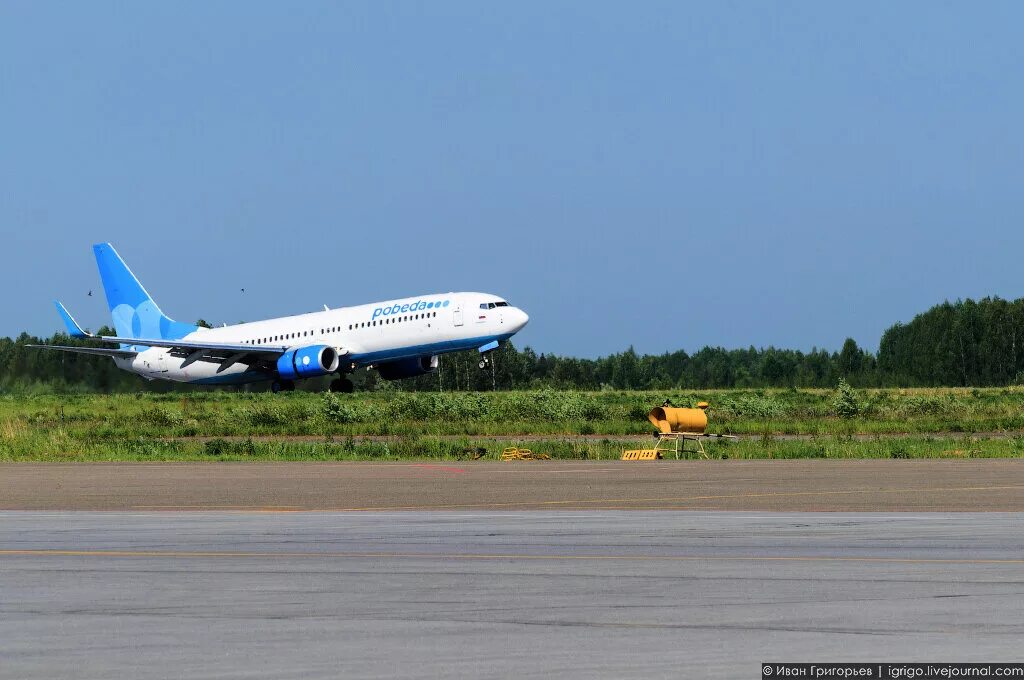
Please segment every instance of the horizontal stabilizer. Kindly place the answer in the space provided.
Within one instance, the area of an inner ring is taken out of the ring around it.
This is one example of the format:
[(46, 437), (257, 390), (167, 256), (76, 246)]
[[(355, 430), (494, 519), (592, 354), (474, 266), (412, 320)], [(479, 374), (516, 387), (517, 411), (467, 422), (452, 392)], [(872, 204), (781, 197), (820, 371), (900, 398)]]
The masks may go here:
[(62, 319), (67, 329), (68, 335), (77, 339), (83, 339), (93, 336), (82, 329), (75, 319), (71, 315), (61, 302), (54, 300), (58, 312)]

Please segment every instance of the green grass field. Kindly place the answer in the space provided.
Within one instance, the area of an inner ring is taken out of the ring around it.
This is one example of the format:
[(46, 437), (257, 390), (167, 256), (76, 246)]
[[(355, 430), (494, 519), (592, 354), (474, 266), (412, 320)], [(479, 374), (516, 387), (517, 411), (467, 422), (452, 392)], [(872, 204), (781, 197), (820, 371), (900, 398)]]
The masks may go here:
[[(166, 395), (144, 393), (125, 395), (0, 395), (0, 460), (281, 460), (463, 458), (465, 449), (483, 447), (493, 459), (518, 436), (543, 436), (522, 444), (560, 458), (596, 459), (617, 458), (623, 447), (645, 448), (652, 431), (645, 414), (668, 397), (679, 407), (709, 400), (709, 432), (746, 435), (741, 442), (708, 444), (709, 456), (719, 458), (886, 458), (1020, 456), (1024, 450), (1024, 388), (995, 389), (821, 390), (747, 390), (651, 392), (571, 392), (421, 393), (379, 392), (350, 395), (295, 393), (280, 395), (212, 392)], [(361, 440), (367, 435), (388, 436), (387, 440)], [(272, 436), (293, 437), (286, 441), (267, 441)], [(785, 439), (785, 435), (805, 435), (798, 441)]]

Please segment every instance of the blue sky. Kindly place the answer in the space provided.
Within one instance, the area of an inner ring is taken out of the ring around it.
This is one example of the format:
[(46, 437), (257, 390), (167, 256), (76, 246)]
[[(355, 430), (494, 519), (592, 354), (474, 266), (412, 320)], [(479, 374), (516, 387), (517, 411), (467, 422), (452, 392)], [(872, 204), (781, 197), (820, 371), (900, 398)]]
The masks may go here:
[(883, 329), (947, 298), (1023, 295), (1024, 71), (1021, 3), (542, 2), (507, 3), (303, 2), (88, 3), (6, 2), (0, 5), (0, 231), (4, 235), (2, 335), (51, 333), (60, 327), (50, 300), (58, 297), (91, 328), (108, 321), (89, 245), (112, 240), (166, 312), (178, 319), (235, 322), (434, 291), (481, 290), (502, 294), (532, 315), (519, 343), (562, 354), (596, 356), (633, 346), (644, 353), (716, 345), (838, 349), (847, 335), (873, 350)]

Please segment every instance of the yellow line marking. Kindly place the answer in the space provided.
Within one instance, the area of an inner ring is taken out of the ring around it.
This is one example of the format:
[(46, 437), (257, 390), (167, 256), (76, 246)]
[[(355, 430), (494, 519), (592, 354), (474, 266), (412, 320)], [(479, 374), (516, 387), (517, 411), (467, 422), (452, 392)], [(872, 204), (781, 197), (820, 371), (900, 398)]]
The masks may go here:
[(146, 509), (159, 510), (176, 510), (180, 509), (199, 510), (211, 509), (226, 510), (260, 511), (263, 512), (288, 512), (302, 510), (301, 506), (263, 506), (241, 505), (209, 505), (200, 504), (196, 505), (140, 505), (132, 506), (133, 509), (142, 510)]
[(267, 557), (353, 559), (380, 558), (413, 559), (429, 558), (438, 559), (487, 560), (527, 560), (550, 561), (583, 560), (618, 561), (744, 561), (855, 562), (952, 564), (1024, 564), (1024, 559), (957, 559), (935, 558), (901, 558), (874, 556), (852, 557), (804, 556), (742, 556), (720, 555), (667, 556), (651, 555), (541, 555), (519, 554), (453, 553), (355, 552), (273, 552), (108, 550), (25, 549), (21, 550), (0, 550), (0, 556), (38, 556), (108, 557), (121, 558), (145, 557), (184, 558), (263, 558)]
[(509, 507), (587, 504), (682, 502), (746, 498), (775, 497), (819, 496), (921, 492), (958, 492), (1008, 490), (1024, 490), (1024, 485), (1004, 486), (934, 487), (840, 490), (796, 492), (776, 492), (678, 497), (634, 498), (587, 499), (507, 502), (495, 503), (485, 502), (477, 503), (405, 506), (375, 506), (331, 509), (335, 511), (406, 510), (492, 507)]

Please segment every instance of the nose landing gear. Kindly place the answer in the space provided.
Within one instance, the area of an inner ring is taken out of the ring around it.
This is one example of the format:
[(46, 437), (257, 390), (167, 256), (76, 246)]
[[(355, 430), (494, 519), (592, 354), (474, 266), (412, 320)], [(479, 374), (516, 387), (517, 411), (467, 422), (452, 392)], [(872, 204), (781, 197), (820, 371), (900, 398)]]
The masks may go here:
[(491, 361), (489, 355), (500, 346), (498, 340), (493, 340), (479, 348), (481, 356), (478, 366), (482, 371), (490, 365)]

